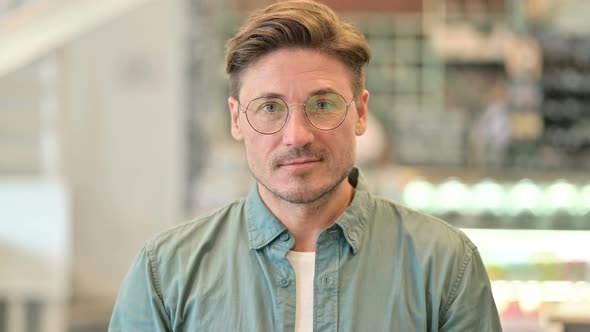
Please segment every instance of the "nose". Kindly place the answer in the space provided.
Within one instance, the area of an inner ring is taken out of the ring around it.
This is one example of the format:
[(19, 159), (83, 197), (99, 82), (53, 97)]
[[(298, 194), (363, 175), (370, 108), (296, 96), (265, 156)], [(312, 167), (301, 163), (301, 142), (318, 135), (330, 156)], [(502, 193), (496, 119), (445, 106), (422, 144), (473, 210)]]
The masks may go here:
[(282, 140), (285, 145), (295, 147), (302, 147), (314, 141), (314, 129), (306, 117), (303, 105), (299, 104), (295, 104), (293, 105), (289, 105), (289, 115), (287, 122), (282, 130)]

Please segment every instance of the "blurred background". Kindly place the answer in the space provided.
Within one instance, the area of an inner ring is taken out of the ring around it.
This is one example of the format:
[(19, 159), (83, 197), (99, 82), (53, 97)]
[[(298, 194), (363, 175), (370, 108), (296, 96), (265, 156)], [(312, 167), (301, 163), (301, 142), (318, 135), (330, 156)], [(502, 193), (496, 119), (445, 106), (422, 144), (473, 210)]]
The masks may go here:
[[(224, 44), (251, 10), (269, 3), (263, 0), (0, 0), (0, 332), (106, 331), (118, 289), (131, 261), (146, 239), (163, 230), (246, 194), (252, 182), (241, 145), (229, 136), (228, 88), (223, 66)], [(367, 0), (361, 1), (325, 0), (364, 33), (375, 54), (367, 72), (367, 87), (371, 93), (369, 131), (359, 139), (359, 162), (374, 192), (441, 218), (465, 230), (479, 247), (489, 272), (505, 331), (590, 331), (590, 47), (590, 0)]]

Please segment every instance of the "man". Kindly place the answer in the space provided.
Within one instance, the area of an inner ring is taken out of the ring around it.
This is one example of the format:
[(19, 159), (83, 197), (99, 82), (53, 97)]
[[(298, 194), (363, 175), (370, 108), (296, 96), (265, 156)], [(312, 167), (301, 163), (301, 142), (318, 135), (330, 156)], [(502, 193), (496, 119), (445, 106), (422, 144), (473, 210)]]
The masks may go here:
[(312, 1), (289, 1), (275, 3), (253, 14), (227, 46), (227, 71), (230, 77), (231, 135), (244, 143), (248, 165), (257, 182), (246, 199), (237, 201), (206, 216), (163, 233), (147, 242), (133, 264), (123, 285), (113, 313), (109, 331), (501, 331), (500, 325), (486, 272), (476, 248), (463, 233), (443, 222), (373, 195), (367, 191), (361, 175), (355, 167), (355, 137), (366, 132), (369, 93), (364, 88), (364, 69), (370, 58), (370, 51), (365, 40), (355, 28), (340, 21), (328, 7)]

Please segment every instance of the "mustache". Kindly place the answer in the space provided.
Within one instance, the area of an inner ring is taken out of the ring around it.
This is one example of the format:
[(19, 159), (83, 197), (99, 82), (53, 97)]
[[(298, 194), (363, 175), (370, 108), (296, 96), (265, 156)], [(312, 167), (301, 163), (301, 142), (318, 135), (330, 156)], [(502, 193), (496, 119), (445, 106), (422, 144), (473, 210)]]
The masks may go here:
[(322, 150), (313, 148), (310, 146), (304, 146), (302, 147), (293, 147), (288, 150), (287, 151), (275, 156), (271, 160), (271, 164), (276, 167), (283, 164), (288, 163), (294, 160), (306, 158), (313, 159), (324, 160), (324, 154)]

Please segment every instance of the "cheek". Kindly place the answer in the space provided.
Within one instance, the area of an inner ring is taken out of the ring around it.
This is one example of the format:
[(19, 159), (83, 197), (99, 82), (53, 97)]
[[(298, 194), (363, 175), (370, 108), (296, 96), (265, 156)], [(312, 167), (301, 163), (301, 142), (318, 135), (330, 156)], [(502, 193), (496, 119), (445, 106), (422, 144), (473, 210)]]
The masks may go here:
[[(357, 128), (357, 123), (353, 121), (352, 121), (344, 123), (347, 125), (343, 128), (343, 132), (340, 139), (340, 142), (355, 143), (357, 135), (356, 136)], [(355, 146), (350, 146), (351, 149)]]
[(317, 143), (322, 145), (324, 149), (328, 150), (330, 155), (330, 159), (335, 159), (346, 158), (352, 154), (354, 154), (356, 149), (356, 137), (354, 133), (354, 128), (350, 128), (338, 128), (343, 130), (339, 132), (328, 132), (328, 135), (323, 136)]
[(341, 156), (354, 156), (356, 152), (356, 128), (355, 123), (350, 123), (345, 129), (347, 130), (337, 137), (339, 138), (335, 140), (335, 144), (338, 145), (334, 148), (339, 150)]
[(252, 135), (245, 135), (244, 140), (244, 144), (249, 165), (252, 166), (260, 165), (266, 162), (266, 160), (270, 159), (270, 152), (268, 149), (268, 143), (259, 137), (254, 138)]

